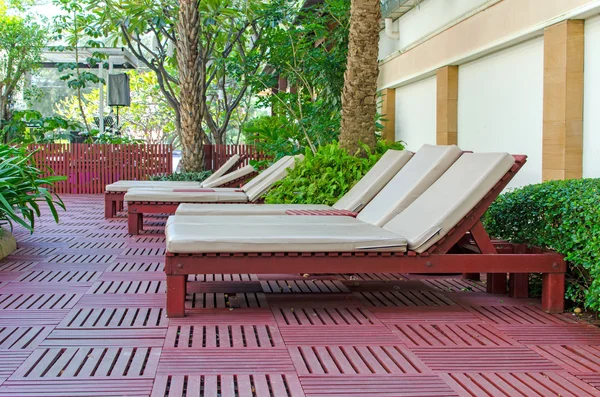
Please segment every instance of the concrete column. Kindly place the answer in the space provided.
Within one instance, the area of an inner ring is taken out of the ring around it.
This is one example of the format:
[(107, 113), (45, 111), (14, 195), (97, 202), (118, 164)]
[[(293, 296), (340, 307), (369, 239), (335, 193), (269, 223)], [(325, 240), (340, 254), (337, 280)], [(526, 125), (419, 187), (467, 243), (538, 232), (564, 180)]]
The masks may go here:
[(544, 52), (543, 139), (542, 174), (543, 180), (548, 180), (578, 178), (582, 178), (583, 130), (584, 47), (584, 20), (567, 20), (546, 28), (544, 32)]
[(384, 128), (382, 132), (382, 136), (386, 142), (391, 143), (396, 142), (395, 135), (395, 89), (389, 89), (389, 88), (382, 91), (382, 97), (381, 112), (385, 121), (382, 122)]
[(436, 76), (437, 88), (436, 100), (436, 141), (438, 145), (450, 145), (457, 144), (458, 95), (458, 66), (447, 66), (437, 70)]

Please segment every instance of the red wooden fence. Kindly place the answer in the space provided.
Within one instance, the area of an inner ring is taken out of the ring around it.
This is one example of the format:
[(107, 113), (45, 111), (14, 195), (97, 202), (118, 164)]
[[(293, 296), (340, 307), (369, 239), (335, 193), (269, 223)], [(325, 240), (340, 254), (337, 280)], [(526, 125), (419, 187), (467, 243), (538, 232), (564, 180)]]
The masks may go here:
[(250, 145), (205, 145), (204, 147), (205, 157), (204, 162), (206, 170), (215, 170), (222, 166), (232, 155), (238, 154), (243, 158), (238, 168), (247, 165), (250, 160), (264, 160), (268, 158), (262, 153), (257, 151), (255, 147)]
[(34, 158), (39, 167), (48, 167), (53, 170), (52, 175), (62, 175), (67, 176), (67, 180), (56, 183), (54, 188), (57, 193), (80, 194), (97, 194), (104, 193), (106, 185), (119, 180), (146, 180), (150, 175), (163, 174), (170, 174), (172, 170), (172, 149), (170, 145), (154, 144), (121, 144), (117, 145), (105, 144), (91, 144), (78, 143), (74, 144), (53, 144), (33, 145), (29, 146), (29, 150), (35, 150)]
[[(52, 175), (62, 175), (67, 176), (67, 180), (56, 183), (54, 188), (57, 193), (74, 194), (99, 194), (104, 193), (106, 185), (120, 180), (147, 180), (150, 176), (160, 174), (170, 174), (173, 170), (173, 151), (171, 145), (153, 144), (118, 144), (120, 145), (72, 143), (73, 144), (42, 144), (29, 146), (29, 150), (35, 151), (34, 158), (40, 168), (48, 167), (53, 170)], [(244, 145), (205, 145), (205, 169), (214, 170), (220, 167), (234, 154), (239, 154), (243, 160), (238, 167), (247, 165), (251, 159), (262, 160), (267, 159), (252, 146)]]

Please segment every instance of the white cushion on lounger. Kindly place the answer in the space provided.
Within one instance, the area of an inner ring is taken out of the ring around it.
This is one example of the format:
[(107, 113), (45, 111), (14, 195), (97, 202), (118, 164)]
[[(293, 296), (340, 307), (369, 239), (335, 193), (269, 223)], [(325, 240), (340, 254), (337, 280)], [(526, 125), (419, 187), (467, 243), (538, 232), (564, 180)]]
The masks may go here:
[(300, 161), (305, 157), (302, 155), (297, 155), (290, 158), (285, 162), (281, 164), (278, 168), (273, 171), (265, 178), (260, 182), (250, 188), (244, 185), (243, 189), (251, 202), (256, 200), (269, 190), (276, 182), (282, 179), (287, 176), (288, 170), (294, 169), (296, 161)]
[(403, 211), (384, 226), (384, 228), (404, 237), (408, 240), (408, 247), (417, 252), (423, 252), (437, 242), (453, 228), (467, 213), (473, 209), (514, 164), (514, 157), (507, 153), (465, 153), (428, 189)]
[(217, 187), (224, 184), (251, 174), (255, 172), (255, 168), (250, 165), (245, 166), (206, 183), (203, 183), (203, 187), (209, 188), (213, 187)]
[(209, 183), (219, 178), (225, 174), (240, 158), (239, 154), (234, 154), (218, 169), (215, 171), (207, 178), (201, 183), (201, 186), (206, 187), (208, 183)]
[(167, 225), (174, 224), (190, 224), (213, 225), (234, 225), (242, 227), (246, 225), (254, 225), (258, 224), (265, 225), (277, 225), (284, 224), (292, 227), (296, 225), (317, 224), (332, 224), (355, 225), (357, 222), (355, 218), (343, 216), (299, 216), (277, 215), (261, 215), (249, 216), (211, 215), (205, 216), (173, 215), (168, 218)]
[(157, 190), (143, 189), (135, 188), (130, 190), (124, 195), (124, 200), (130, 202), (138, 201), (161, 202), (194, 202), (198, 203), (203, 202), (247, 202), (248, 198), (245, 193), (232, 191), (222, 191), (218, 190), (214, 192), (197, 192)]
[(410, 159), (414, 153), (407, 151), (388, 150), (372, 168), (341, 198), (332, 207), (336, 209), (347, 210), (355, 212), (361, 211), (390, 180), (395, 175), (399, 172)]
[(328, 206), (316, 204), (315, 205), (289, 204), (231, 204), (227, 205), (213, 204), (186, 204), (179, 205), (176, 211), (176, 215), (230, 215), (285, 215), (287, 210), (327, 210), (332, 208)]
[[(340, 252), (363, 251), (405, 251), (406, 240), (387, 230), (348, 217), (326, 217), (330, 218), (339, 218), (348, 220), (338, 223), (312, 223), (300, 224), (295, 220), (291, 224), (284, 222), (277, 224), (245, 223), (240, 227), (230, 224), (211, 224), (207, 227), (200, 223), (170, 223), (166, 227), (167, 250), (174, 253), (224, 253), (247, 252)], [(286, 216), (290, 220), (316, 217), (304, 217)], [(210, 219), (215, 217), (205, 217)]]
[(247, 183), (242, 186), (242, 190), (246, 191), (261, 183), (265, 179), (273, 172), (279, 168), (280, 166), (289, 162), (292, 156), (283, 156), (283, 157), (261, 172), (254, 178)]
[(109, 192), (125, 192), (131, 188), (152, 188), (150, 189), (158, 188), (162, 189), (193, 188), (200, 188), (200, 184), (197, 182), (190, 182), (168, 181), (119, 181), (112, 184), (106, 185), (105, 190)]
[(395, 216), (406, 208), (442, 175), (462, 154), (461, 149), (454, 145), (450, 146), (423, 145), (408, 162), (392, 179), (371, 201), (360, 213), (357, 218), (366, 222), (381, 226), (387, 223)]

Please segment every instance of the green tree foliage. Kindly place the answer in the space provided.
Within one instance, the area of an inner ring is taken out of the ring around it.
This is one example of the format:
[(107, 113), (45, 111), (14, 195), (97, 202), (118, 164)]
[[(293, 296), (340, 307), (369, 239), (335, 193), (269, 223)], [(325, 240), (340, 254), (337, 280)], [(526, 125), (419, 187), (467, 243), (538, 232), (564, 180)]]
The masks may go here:
[[(274, 0), (270, 5), (266, 18), (272, 27), (266, 31), (261, 40), (269, 50), (264, 57), (269, 67), (254, 79), (255, 91), (261, 91), (259, 105), (272, 108), (274, 113), (279, 117), (277, 123), (281, 124), (282, 118), (289, 127), (286, 131), (286, 138), (302, 149), (307, 146), (314, 152), (317, 146), (327, 144), (337, 139), (339, 132), (341, 116), (341, 92), (343, 85), (347, 54), (349, 18), (349, 0), (327, 0), (315, 7), (303, 7), (304, 2), (299, 3), (282, 0)], [(256, 133), (255, 126), (251, 124), (250, 129), (244, 129), (252, 135)], [(275, 156), (266, 145), (262, 149)], [(246, 140), (250, 142), (253, 136), (247, 136)]]
[(381, 141), (377, 145), (376, 150), (372, 152), (368, 147), (364, 147), (366, 157), (356, 157), (351, 155), (344, 149), (340, 148), (337, 142), (320, 146), (315, 153), (307, 149), (303, 160), (298, 162), (285, 178), (277, 183), (266, 195), (265, 203), (316, 204), (332, 205), (353, 187), (370, 169), (388, 149), (404, 150), (404, 145), (400, 142), (393, 145), (388, 145)]
[(36, 70), (39, 66), (42, 49), (46, 43), (47, 36), (46, 30), (30, 17), (24, 17), (8, 15), (5, 7), (0, 2), (0, 126), (11, 118), (11, 107), (14, 95), (22, 85), (24, 75)]
[(487, 211), (484, 224), (489, 233), (494, 237), (555, 250), (564, 255), (569, 264), (566, 298), (577, 304), (589, 307), (597, 311), (600, 306), (600, 179), (574, 179), (571, 180), (550, 181), (513, 190), (500, 196)]

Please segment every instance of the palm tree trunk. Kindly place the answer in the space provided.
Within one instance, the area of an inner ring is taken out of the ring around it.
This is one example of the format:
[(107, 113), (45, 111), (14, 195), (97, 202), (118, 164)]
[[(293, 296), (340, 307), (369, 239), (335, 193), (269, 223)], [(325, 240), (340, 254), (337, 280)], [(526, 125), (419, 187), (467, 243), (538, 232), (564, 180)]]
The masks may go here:
[(380, 6), (380, 0), (352, 0), (349, 33), (349, 42), (347, 62), (347, 67), (344, 77), (344, 85), (342, 95), (342, 118), (340, 138), (340, 145), (352, 154), (360, 152), (359, 141), (374, 149), (376, 144), (375, 127), (375, 118), (377, 110), (376, 94), (377, 92), (379, 23), (381, 15)]
[(203, 147), (204, 133), (202, 126), (203, 113), (202, 112), (205, 94), (202, 79), (203, 67), (199, 44), (201, 29), (199, 17), (199, 0), (180, 0), (179, 19), (176, 28), (179, 37), (177, 43), (177, 57), (180, 87), (180, 116), (181, 136), (183, 151), (182, 161), (185, 172), (196, 172), (203, 170), (204, 154)]

